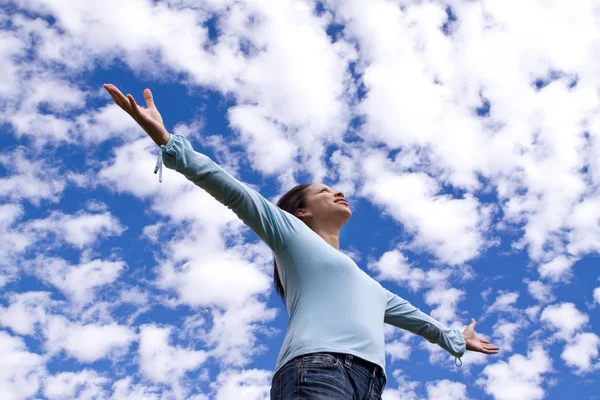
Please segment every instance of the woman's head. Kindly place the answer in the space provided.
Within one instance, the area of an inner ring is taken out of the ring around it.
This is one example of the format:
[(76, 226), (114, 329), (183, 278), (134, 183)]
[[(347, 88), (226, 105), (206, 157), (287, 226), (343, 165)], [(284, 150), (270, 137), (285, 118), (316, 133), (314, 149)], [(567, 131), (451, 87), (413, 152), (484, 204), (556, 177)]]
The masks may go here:
[[(290, 190), (278, 201), (277, 206), (300, 219), (313, 230), (322, 229), (339, 229), (345, 224), (352, 214), (349, 205), (342, 192), (335, 192), (325, 184), (303, 184), (294, 187)], [(275, 262), (274, 269), (274, 283), (277, 291), (281, 297), (285, 300), (284, 293)]]

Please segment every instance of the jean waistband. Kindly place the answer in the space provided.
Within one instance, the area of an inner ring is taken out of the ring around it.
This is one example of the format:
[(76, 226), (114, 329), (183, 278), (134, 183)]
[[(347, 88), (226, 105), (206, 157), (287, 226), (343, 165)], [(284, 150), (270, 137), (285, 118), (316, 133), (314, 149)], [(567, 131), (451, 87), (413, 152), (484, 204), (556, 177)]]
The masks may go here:
[(350, 354), (340, 353), (329, 353), (337, 358), (344, 364), (349, 367), (353, 365), (359, 365), (367, 369), (373, 378), (378, 379), (383, 389), (385, 387), (386, 381), (382, 368), (378, 365), (374, 363), (368, 361), (356, 356)]

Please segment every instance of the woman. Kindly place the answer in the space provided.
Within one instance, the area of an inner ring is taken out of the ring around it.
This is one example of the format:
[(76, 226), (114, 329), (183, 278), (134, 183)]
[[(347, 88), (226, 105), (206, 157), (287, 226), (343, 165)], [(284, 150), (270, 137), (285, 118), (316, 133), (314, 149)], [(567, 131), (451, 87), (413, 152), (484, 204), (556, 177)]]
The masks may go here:
[(474, 333), (475, 320), (462, 332), (448, 328), (420, 311), (405, 300), (387, 290), (361, 270), (349, 257), (339, 251), (339, 232), (352, 213), (343, 193), (337, 192), (322, 184), (300, 185), (286, 193), (276, 207), (255, 191), (247, 187), (228, 174), (207, 157), (195, 151), (183, 136), (168, 134), (148, 88), (144, 92), (146, 108), (138, 106), (131, 95), (124, 96), (113, 84), (104, 85), (116, 103), (132, 117), (161, 148), (155, 172), (162, 171), (162, 164), (181, 173), (236, 213), (273, 251), (275, 258), (274, 277), (276, 288), (284, 300), (289, 316), (288, 328), (276, 365), (271, 391), (271, 399), (380, 399), (386, 380), (385, 373), (384, 322), (420, 335), (459, 358), (468, 350), (495, 355), (500, 349)]

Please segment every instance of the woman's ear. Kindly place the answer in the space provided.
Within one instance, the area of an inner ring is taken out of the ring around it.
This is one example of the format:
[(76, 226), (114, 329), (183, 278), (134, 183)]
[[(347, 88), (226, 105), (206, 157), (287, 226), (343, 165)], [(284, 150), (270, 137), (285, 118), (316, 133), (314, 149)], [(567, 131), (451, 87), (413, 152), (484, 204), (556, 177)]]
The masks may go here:
[(313, 216), (312, 215), (312, 213), (305, 209), (301, 208), (296, 210), (295, 215), (296, 216), (299, 218), (304, 218)]

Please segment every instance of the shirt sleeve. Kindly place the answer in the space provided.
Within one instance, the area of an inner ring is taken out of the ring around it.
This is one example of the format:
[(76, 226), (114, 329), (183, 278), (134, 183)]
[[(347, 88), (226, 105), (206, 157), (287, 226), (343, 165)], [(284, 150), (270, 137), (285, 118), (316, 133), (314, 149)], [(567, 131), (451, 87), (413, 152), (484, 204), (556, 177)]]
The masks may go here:
[(384, 320), (384, 322), (409, 331), (423, 337), (432, 343), (438, 344), (442, 348), (454, 356), (460, 358), (466, 350), (466, 343), (462, 334), (459, 330), (448, 328), (438, 321), (424, 313), (404, 299), (386, 290), (387, 294), (387, 305)]
[(275, 252), (279, 251), (287, 240), (296, 234), (302, 221), (271, 203), (256, 191), (248, 187), (230, 175), (207, 156), (195, 151), (188, 140), (183, 135), (175, 134), (170, 137), (168, 144), (161, 146), (162, 161), (167, 168), (176, 170), (182, 174), (189, 180), (206, 191), (218, 201), (229, 208)]

